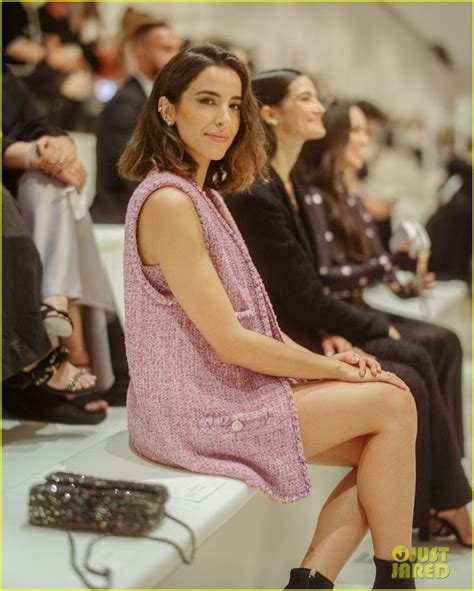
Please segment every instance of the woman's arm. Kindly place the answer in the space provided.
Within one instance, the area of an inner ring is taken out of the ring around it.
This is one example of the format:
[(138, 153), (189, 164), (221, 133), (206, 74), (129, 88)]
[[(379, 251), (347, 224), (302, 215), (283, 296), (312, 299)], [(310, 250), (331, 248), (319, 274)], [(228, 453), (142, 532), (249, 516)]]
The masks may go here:
[(308, 352), (312, 352), (310, 350), (297, 343), (282, 331), (280, 329), (280, 333), (282, 337), (284, 343), (297, 349), (303, 351)]
[(79, 193), (84, 186), (87, 178), (85, 169), (81, 162), (77, 159), (74, 145), (67, 136), (54, 137), (43, 136), (34, 142), (16, 141), (12, 138), (4, 138), (3, 165), (5, 169), (28, 170), (37, 170), (49, 175), (65, 185), (73, 185)]
[(138, 223), (138, 243), (140, 255), (144, 264), (159, 264), (171, 290), (184, 311), (219, 357), (225, 363), (237, 365), (257, 372), (275, 376), (314, 379), (335, 379), (347, 381), (367, 381), (382, 379), (400, 385), (399, 379), (387, 374), (377, 374), (384, 377), (378, 378), (367, 372), (363, 379), (357, 369), (337, 359), (330, 359), (246, 329), (239, 323), (228, 297), (205, 247), (200, 223), (191, 200), (181, 191), (171, 188), (163, 188), (152, 194), (147, 200), (141, 210)]

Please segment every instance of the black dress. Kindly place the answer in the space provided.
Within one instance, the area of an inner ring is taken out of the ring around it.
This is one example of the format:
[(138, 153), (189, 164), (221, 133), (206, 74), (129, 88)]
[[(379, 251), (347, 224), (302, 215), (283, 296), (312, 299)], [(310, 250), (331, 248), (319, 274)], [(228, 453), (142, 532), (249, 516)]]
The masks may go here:
[[(439, 390), (437, 377), (427, 351), (420, 345), (409, 340), (395, 341), (388, 337), (389, 319), (376, 311), (362, 308), (333, 296), (322, 284), (317, 271), (318, 267), (317, 253), (304, 216), (294, 210), (283, 184), (275, 172), (271, 170), (271, 180), (269, 184), (256, 183), (248, 192), (228, 196), (227, 204), (243, 236), (255, 264), (264, 282), (283, 331), (296, 341), (316, 352), (321, 352), (321, 337), (323, 332), (340, 335), (378, 357), (384, 368), (397, 374), (409, 385), (416, 402), (418, 414), (418, 431), (416, 448), (417, 468), (414, 527), (427, 527), (430, 507), (437, 509), (457, 508), (465, 505), (471, 500), (471, 490), (462, 467), (460, 450)], [(304, 194), (295, 187), (301, 211)]]

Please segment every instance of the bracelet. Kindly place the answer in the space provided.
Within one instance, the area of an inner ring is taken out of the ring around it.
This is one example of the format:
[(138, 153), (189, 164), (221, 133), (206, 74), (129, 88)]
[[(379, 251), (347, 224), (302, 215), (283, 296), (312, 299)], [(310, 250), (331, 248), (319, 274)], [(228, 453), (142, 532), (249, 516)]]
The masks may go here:
[(27, 170), (31, 170), (31, 163), (33, 156), (34, 152), (35, 152), (37, 147), (36, 143), (30, 143), (28, 148), (24, 156), (24, 169)]

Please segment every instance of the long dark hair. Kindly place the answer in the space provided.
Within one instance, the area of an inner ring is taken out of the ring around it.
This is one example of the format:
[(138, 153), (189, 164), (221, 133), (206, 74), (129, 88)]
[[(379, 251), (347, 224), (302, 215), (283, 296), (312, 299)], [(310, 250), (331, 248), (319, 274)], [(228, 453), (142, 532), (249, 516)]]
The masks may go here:
[(259, 115), (257, 102), (251, 91), (248, 72), (245, 67), (232, 53), (213, 45), (205, 45), (188, 49), (174, 56), (160, 72), (155, 80), (152, 91), (139, 117), (132, 135), (119, 161), (118, 167), (120, 175), (131, 180), (142, 180), (152, 168), (156, 167), (161, 170), (171, 171), (186, 177), (193, 177), (197, 170), (197, 164), (187, 152), (175, 126), (168, 127), (158, 112), (158, 101), (161, 96), (165, 96), (171, 104), (176, 104), (191, 82), (206, 68), (212, 66), (226, 67), (235, 71), (241, 80), (242, 88), (241, 119), (239, 130), (232, 144), (222, 159), (210, 163), (205, 184), (210, 187), (227, 192), (241, 191), (249, 187), (256, 177), (265, 179), (265, 170), (267, 159), (265, 148), (265, 136)]
[(340, 264), (350, 260), (358, 262), (366, 262), (370, 256), (370, 245), (359, 219), (347, 202), (347, 189), (344, 185), (336, 164), (338, 159), (345, 148), (349, 139), (351, 128), (350, 110), (354, 103), (346, 101), (337, 101), (328, 107), (323, 118), (326, 134), (323, 139), (307, 141), (304, 146), (296, 167), (297, 173), (304, 183), (313, 185), (321, 189), (334, 237), (334, 255)]
[[(252, 88), (259, 105), (278, 106), (288, 93), (288, 89), (291, 83), (298, 77), (303, 75), (300, 71), (292, 69), (284, 69), (275, 69), (261, 72), (252, 77)], [(269, 160), (274, 157), (276, 150), (276, 138), (271, 126), (264, 122), (264, 126), (267, 143), (267, 152)]]

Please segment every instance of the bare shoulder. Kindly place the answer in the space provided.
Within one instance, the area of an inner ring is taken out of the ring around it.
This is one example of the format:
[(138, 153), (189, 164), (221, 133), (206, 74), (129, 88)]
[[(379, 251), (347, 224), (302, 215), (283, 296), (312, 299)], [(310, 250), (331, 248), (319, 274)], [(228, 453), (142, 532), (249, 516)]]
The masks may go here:
[(195, 211), (190, 197), (186, 193), (181, 190), (174, 187), (163, 187), (151, 193), (145, 202), (140, 213), (142, 215), (144, 214), (154, 216), (161, 216), (169, 214), (183, 214), (187, 211), (190, 212)]
[[(138, 245), (143, 264), (160, 264), (162, 258), (172, 245), (174, 254), (184, 249), (189, 250), (200, 248), (202, 240), (202, 229), (191, 199), (186, 193), (173, 187), (164, 187), (155, 191), (147, 198), (140, 211), (138, 222)], [(175, 248), (179, 242), (180, 248)]]

